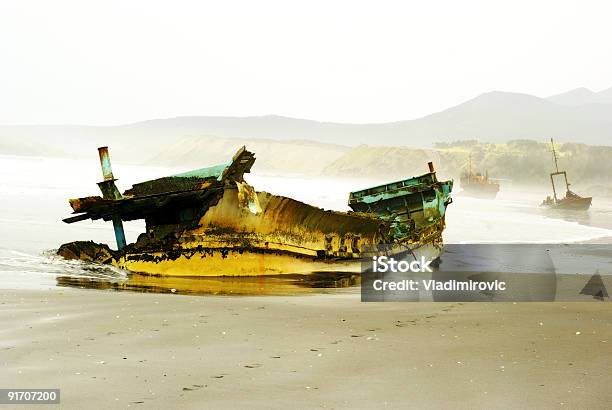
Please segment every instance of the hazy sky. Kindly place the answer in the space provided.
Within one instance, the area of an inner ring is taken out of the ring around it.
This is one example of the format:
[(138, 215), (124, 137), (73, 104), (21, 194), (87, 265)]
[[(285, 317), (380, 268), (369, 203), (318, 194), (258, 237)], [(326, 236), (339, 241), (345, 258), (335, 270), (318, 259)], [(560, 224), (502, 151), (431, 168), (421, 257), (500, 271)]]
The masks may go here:
[(274, 114), (328, 121), (351, 122), (380, 122), (414, 118), (444, 109), (490, 90), (516, 91), (546, 96), (584, 85), (596, 91), (612, 86), (612, 1), (395, 1), (220, 1), (48, 1), (0, 1), (0, 123), (53, 123), (114, 124), (179, 115), (257, 115)]

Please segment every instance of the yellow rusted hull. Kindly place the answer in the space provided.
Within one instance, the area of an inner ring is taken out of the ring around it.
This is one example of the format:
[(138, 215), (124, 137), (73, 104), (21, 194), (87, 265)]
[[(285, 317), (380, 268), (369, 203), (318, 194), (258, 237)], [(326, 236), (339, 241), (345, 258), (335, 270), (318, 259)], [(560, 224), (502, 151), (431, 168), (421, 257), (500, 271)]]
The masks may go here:
[(263, 192), (256, 193), (256, 212), (243, 205), (240, 190), (227, 188), (216, 205), (210, 207), (200, 220), (198, 228), (183, 231), (171, 246), (162, 250), (133, 248), (113, 262), (116, 266), (134, 272), (165, 276), (197, 277), (218, 276), (252, 276), (298, 274), (307, 274), (315, 272), (360, 272), (361, 246), (370, 246), (375, 243), (379, 221), (374, 218), (361, 215), (327, 211), (284, 197), (276, 196)]
[[(63, 247), (60, 252), (64, 257), (111, 264), (134, 273), (172, 277), (270, 276), (294, 274), (308, 274), (320, 272), (357, 273), (361, 272), (361, 262), (367, 249), (372, 249), (385, 240), (385, 233), (381, 231), (381, 221), (371, 215), (326, 211), (289, 198), (273, 195), (263, 192), (249, 192), (255, 206), (247, 206), (240, 189), (226, 188), (221, 198), (204, 213), (196, 227), (178, 231), (172, 226), (155, 226), (148, 230), (147, 234), (121, 252), (113, 252), (107, 247), (95, 244), (86, 244), (90, 252), (72, 252), (70, 248)], [(421, 231), (422, 239), (414, 248), (428, 248), (427, 256), (434, 260), (441, 250), (441, 233), (444, 225), (442, 220)], [(170, 236), (170, 240), (158, 239)]]
[(266, 252), (256, 252), (245, 250), (207, 250), (189, 255), (182, 255), (175, 259), (166, 259), (162, 252), (147, 254), (147, 259), (151, 257), (165, 258), (162, 260), (146, 260), (135, 255), (127, 255), (119, 260), (116, 265), (121, 268), (134, 272), (165, 276), (190, 277), (237, 276), (281, 275), (290, 274), (307, 274), (315, 272), (360, 272), (360, 263), (359, 259), (347, 260), (324, 261), (311, 257), (299, 257), (290, 254)]

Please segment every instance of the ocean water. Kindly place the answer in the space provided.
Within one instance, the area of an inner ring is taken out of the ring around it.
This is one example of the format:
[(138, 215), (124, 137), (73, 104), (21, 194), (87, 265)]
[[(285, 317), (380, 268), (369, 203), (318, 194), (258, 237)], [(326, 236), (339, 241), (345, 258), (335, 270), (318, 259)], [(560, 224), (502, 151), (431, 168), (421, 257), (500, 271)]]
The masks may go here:
[[(68, 225), (61, 221), (71, 213), (67, 198), (100, 195), (96, 183), (102, 179), (97, 155), (82, 160), (9, 156), (0, 155), (0, 289), (56, 287), (58, 276), (120, 279), (126, 277), (126, 272), (106, 267), (94, 266), (74, 261), (65, 261), (54, 256), (54, 251), (63, 243), (78, 240), (90, 240), (107, 243), (114, 247), (114, 236), (111, 223), (86, 221)], [(515, 189), (505, 190), (503, 186), (496, 200), (483, 200), (455, 195), (447, 213), (447, 226), (443, 236), (446, 243), (566, 243), (595, 241), (612, 243), (612, 199), (594, 198), (592, 207), (588, 213), (551, 213), (537, 207), (547, 192), (532, 192)], [(258, 190), (286, 196), (327, 209), (347, 211), (347, 193), (386, 181), (373, 180), (291, 177), (276, 175), (248, 174), (246, 180)], [(113, 163), (113, 169), (119, 189), (123, 191), (135, 183), (188, 170), (179, 168), (166, 168)], [(144, 221), (125, 222), (127, 242), (133, 242), (144, 229)]]

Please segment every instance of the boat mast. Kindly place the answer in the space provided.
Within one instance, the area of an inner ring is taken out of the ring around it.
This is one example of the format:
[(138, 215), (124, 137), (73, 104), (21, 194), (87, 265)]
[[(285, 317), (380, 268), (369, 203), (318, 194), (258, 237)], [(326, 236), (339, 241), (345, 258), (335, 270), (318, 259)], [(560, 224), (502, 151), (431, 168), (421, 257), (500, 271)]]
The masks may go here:
[(556, 190), (554, 182), (554, 175), (559, 172), (558, 171), (557, 155), (554, 146), (554, 142), (552, 138), (551, 139), (551, 144), (553, 156), (553, 158), (556, 170), (556, 173), (551, 173), (550, 176), (553, 192), (553, 196), (556, 204), (557, 200), (558, 201), (556, 193)]
[(556, 170), (556, 172), (559, 172), (558, 165), (558, 159), (555, 148), (553, 138), (551, 138), (551, 144), (553, 157)]
[[(570, 185), (567, 178), (567, 174), (566, 171), (559, 171), (558, 166), (558, 159), (555, 148), (553, 139), (551, 137), (551, 142), (553, 157), (555, 165), (556, 171), (554, 175), (558, 175), (563, 174), (566, 185), (566, 190), (569, 191), (569, 187)], [(552, 174), (551, 176), (551, 181), (552, 179)], [(553, 189), (554, 191), (554, 187), (553, 185)]]
[(554, 181), (554, 176), (559, 175), (563, 175), (565, 180), (566, 188), (566, 192), (570, 192), (569, 189), (569, 185), (566, 171), (559, 171), (558, 166), (558, 159), (557, 154), (555, 148), (553, 139), (551, 137), (551, 145), (554, 163), (555, 165), (555, 172), (554, 172), (550, 174), (551, 182), (553, 190), (553, 196), (554, 194), (555, 201), (557, 201), (557, 197), (556, 192)]

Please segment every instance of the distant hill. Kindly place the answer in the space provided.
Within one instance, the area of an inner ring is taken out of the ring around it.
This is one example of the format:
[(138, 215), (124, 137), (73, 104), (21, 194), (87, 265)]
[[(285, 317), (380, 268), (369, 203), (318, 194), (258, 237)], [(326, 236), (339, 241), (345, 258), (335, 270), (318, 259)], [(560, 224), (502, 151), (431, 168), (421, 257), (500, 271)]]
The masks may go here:
[(577, 106), (589, 104), (612, 104), (612, 87), (599, 92), (595, 92), (582, 86), (581, 88), (577, 88), (564, 93), (548, 97), (548, 100), (554, 103), (567, 106)]
[(164, 166), (192, 168), (200, 168), (229, 161), (239, 147), (245, 145), (251, 151), (255, 153), (256, 161), (253, 167), (253, 172), (277, 173), (281, 174), (319, 175), (325, 167), (340, 157), (351, 148), (332, 144), (326, 144), (309, 141), (282, 141), (259, 139), (222, 138), (206, 136), (207, 137), (185, 137), (168, 146), (163, 152), (149, 159), (147, 163), (158, 166)]
[[(549, 144), (528, 140), (517, 140), (502, 144), (490, 144), (471, 141), (461, 141), (453, 143), (439, 143), (436, 148), (425, 150), (421, 149), (361, 146), (353, 148), (331, 163), (323, 170), (323, 174), (332, 177), (349, 176), (360, 178), (388, 180), (408, 177), (426, 172), (426, 162), (433, 161), (440, 177), (457, 179), (466, 167), (470, 156), (473, 171), (488, 172), (490, 177), (506, 180), (506, 183), (514, 183), (524, 185), (549, 185), (549, 174), (553, 168), (551, 153)], [(583, 144), (567, 143), (557, 145), (560, 168), (567, 171), (569, 180), (576, 187), (608, 186), (612, 176), (612, 147), (592, 146)], [(610, 194), (612, 189), (607, 188)]]
[(443, 111), (413, 120), (376, 124), (345, 124), (298, 119), (275, 116), (245, 117), (221, 117), (195, 116), (153, 120), (117, 126), (41, 125), (33, 126), (0, 126), (0, 153), (47, 152), (59, 155), (80, 156), (95, 151), (96, 146), (109, 145), (118, 158), (139, 162), (141, 158), (159, 155), (175, 144), (179, 138), (197, 138), (205, 136), (246, 140), (257, 139), (276, 140), (286, 142), (300, 140), (347, 146), (369, 145), (374, 146), (410, 146), (424, 148), (430, 147), (435, 143), (466, 139), (500, 143), (515, 139), (547, 140), (550, 136), (561, 142), (576, 142), (597, 145), (612, 145), (612, 88), (598, 93), (583, 89), (575, 90), (546, 99), (524, 94), (504, 92), (490, 92)]
[(576, 141), (588, 143), (598, 143), (605, 140), (612, 131), (612, 106), (587, 109), (580, 107), (565, 107), (532, 95), (502, 92), (490, 92), (479, 96), (462, 104), (417, 120), (396, 123), (395, 127), (404, 135), (412, 135), (418, 141), (446, 142), (458, 139), (475, 139), (488, 142), (504, 142), (514, 139), (543, 139), (552, 136), (561, 141)]

